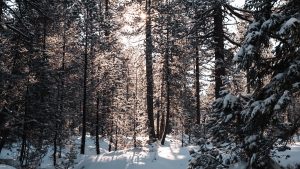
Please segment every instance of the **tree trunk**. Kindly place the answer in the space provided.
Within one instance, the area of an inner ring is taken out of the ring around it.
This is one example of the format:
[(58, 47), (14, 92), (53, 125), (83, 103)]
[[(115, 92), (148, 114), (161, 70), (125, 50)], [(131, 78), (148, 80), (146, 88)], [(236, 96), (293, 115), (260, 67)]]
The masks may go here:
[(200, 72), (199, 67), (200, 65), (199, 60), (199, 54), (198, 47), (196, 47), (196, 66), (195, 70), (196, 80), (196, 113), (197, 115), (196, 120), (196, 124), (200, 125), (201, 114), (200, 113)]
[(160, 139), (160, 133), (159, 135), (160, 131), (160, 125), (159, 127), (160, 123), (160, 115), (159, 104), (158, 107), (157, 115), (156, 119), (157, 117), (156, 121), (156, 125), (157, 131), (156, 130), (157, 134), (157, 138)]
[[(61, 77), (61, 84), (60, 101), (60, 106), (59, 117), (61, 117), (61, 119), (65, 119), (63, 118), (64, 114), (64, 97), (65, 91), (64, 93), (65, 75), (65, 64), (66, 46), (67, 41), (66, 34), (66, 14), (64, 11), (63, 22), (63, 38), (62, 54)], [(63, 125), (64, 121), (60, 121), (59, 126), (60, 130), (61, 128), (59, 139), (58, 137), (59, 149), (59, 153), (58, 157), (61, 158), (62, 154), (62, 145), (63, 147), (62, 139)], [(66, 0), (64, 0), (64, 5), (63, 3), (64, 9), (65, 12), (67, 8)]]
[(246, 83), (247, 93), (249, 94), (251, 91), (250, 83), (250, 79), (249, 66), (246, 72)]
[(56, 166), (56, 161), (57, 161), (56, 157), (57, 151), (58, 133), (60, 128), (59, 127), (59, 123), (60, 123), (58, 119), (62, 117), (57, 115), (59, 114), (56, 113), (57, 112), (61, 111), (60, 110), (60, 87), (58, 83), (57, 88), (57, 110), (55, 113), (55, 119), (54, 118), (55, 123), (55, 127), (54, 131), (55, 130), (53, 141), (53, 166)]
[(96, 137), (96, 151), (97, 155), (100, 154), (100, 150), (99, 139), (99, 108), (100, 100), (98, 96), (97, 96), (96, 111), (96, 133), (95, 131)]
[(215, 44), (214, 48), (215, 52), (215, 98), (219, 98), (220, 96), (220, 92), (223, 85), (222, 81), (222, 77), (225, 75), (224, 58), (224, 40), (223, 21), (223, 17), (221, 5), (217, 3), (215, 6), (214, 13), (214, 38)]
[[(54, 144), (53, 142), (53, 166), (56, 166), (56, 161), (57, 147), (57, 137), (58, 133), (56, 130), (55, 133), (53, 140)], [(59, 129), (54, 129), (57, 130)]]
[(160, 110), (161, 114), (160, 112), (161, 117), (160, 122), (160, 130), (158, 138), (161, 139), (163, 134), (163, 130), (165, 125), (165, 117), (164, 104), (163, 100), (164, 94), (164, 87), (165, 71), (163, 71), (162, 74), (161, 88), (160, 91), (161, 92), (160, 95)]
[(29, 77), (28, 80), (26, 89), (25, 102), (25, 106), (23, 122), (22, 140), (22, 141), (20, 153), (20, 160), (19, 158), (21, 166), (23, 166), (24, 161), (25, 157), (26, 150), (27, 134), (27, 123), (26, 125), (27, 121), (28, 107), (29, 99), (28, 101), (29, 97), (29, 86), (28, 88), (29, 82)]
[[(153, 47), (152, 40), (151, 23), (151, 19), (150, 8), (147, 9), (146, 28), (146, 53), (145, 51), (146, 59), (146, 75), (147, 95), (147, 108), (148, 122), (149, 142), (150, 143), (154, 141), (155, 139), (154, 119), (153, 112), (153, 68), (152, 53)], [(151, 5), (149, 4), (148, 4), (149, 6)]]
[[(108, 18), (109, 12), (108, 14), (109, 6), (109, 0), (105, 0), (105, 18), (108, 22)], [(107, 27), (105, 30), (105, 36), (109, 36), (110, 33)]]
[(136, 134), (137, 134), (136, 127), (137, 110), (138, 106), (138, 102), (137, 98), (138, 92), (138, 73), (137, 73), (138, 71), (136, 67), (136, 71), (135, 84), (135, 107), (133, 118), (134, 118), (133, 121), (133, 128), (134, 126), (133, 131), (134, 131), (133, 136), (134, 145), (135, 149), (137, 147)]
[(110, 132), (109, 136), (110, 134), (109, 146), (108, 147), (108, 151), (111, 152), (112, 151), (113, 137), (113, 120), (112, 120), (110, 128)]
[[(3, 11), (4, 1), (2, 0), (0, 0), (0, 23), (2, 23), (3, 16), (1, 15), (3, 15)], [(2, 25), (0, 28), (1, 31), (2, 27)]]
[(115, 132), (115, 151), (117, 151), (118, 147), (118, 126), (116, 122), (116, 126), (115, 129), (116, 127)]
[[(165, 79), (166, 83), (166, 122), (164, 128), (164, 130), (161, 141), (161, 144), (164, 145), (165, 141), (166, 135), (169, 131), (170, 124), (170, 91), (171, 93), (170, 86), (170, 74), (171, 76), (169, 61), (169, 28), (167, 28), (167, 43), (165, 55), (164, 62)], [(170, 17), (168, 17), (168, 24), (170, 20)]]
[(86, 9), (85, 27), (85, 44), (84, 49), (85, 47), (84, 60), (84, 69), (83, 86), (83, 96), (82, 119), (82, 133), (81, 144), (81, 148), (80, 153), (83, 154), (85, 153), (85, 148), (86, 130), (86, 115), (87, 97), (87, 74), (88, 56), (88, 30), (87, 26), (88, 26), (87, 22), (89, 13), (88, 14), (88, 9)]

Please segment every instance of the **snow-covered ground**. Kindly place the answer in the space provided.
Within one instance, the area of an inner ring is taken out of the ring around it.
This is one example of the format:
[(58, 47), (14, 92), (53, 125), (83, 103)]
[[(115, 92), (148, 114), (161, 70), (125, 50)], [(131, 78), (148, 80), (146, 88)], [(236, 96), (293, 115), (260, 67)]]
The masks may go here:
[(16, 169), (14, 167), (2, 164), (0, 164), (0, 169)]
[[(79, 158), (79, 163), (75, 167), (75, 169), (96, 169), (94, 168), (101, 169), (151, 169), (155, 168), (168, 169), (182, 169), (187, 168), (188, 162), (190, 158), (189, 151), (188, 152), (189, 147), (181, 147), (181, 142), (169, 136), (166, 139), (166, 144), (162, 146), (157, 143), (150, 146), (139, 148), (133, 148), (111, 152), (107, 152), (106, 150), (102, 150), (102, 154), (98, 155), (81, 155)], [(94, 147), (89, 147), (92, 148), (94, 152)]]
[[(85, 155), (79, 154), (80, 141), (80, 137), (73, 137), (74, 143), (66, 146), (62, 153), (62, 158), (57, 161), (65, 163), (67, 161), (70, 149), (73, 145), (74, 150), (73, 152), (76, 158), (73, 164), (74, 166), (69, 168), (82, 169), (151, 169), (155, 168), (162, 169), (185, 169), (188, 165), (190, 157), (189, 150), (194, 146), (181, 147), (181, 142), (172, 136), (167, 136), (165, 145), (161, 145), (157, 143), (138, 148), (129, 148), (122, 150), (108, 152), (108, 140), (102, 138), (100, 142), (100, 155), (96, 155), (94, 137), (87, 135)], [(290, 145), (291, 149), (284, 152), (278, 152), (278, 155), (283, 157), (276, 159), (283, 166), (293, 166), (300, 163), (300, 142), (296, 142), (294, 145)], [(0, 155), (0, 159), (7, 159), (16, 160), (17, 154), (18, 144), (14, 144), (11, 150), (3, 149)], [(39, 168), (40, 169), (54, 169), (52, 157), (53, 151), (50, 149), (43, 159)], [(0, 169), (16, 169), (7, 165), (6, 165), (0, 164)], [(244, 165), (238, 164), (230, 168), (234, 169), (239, 169)], [(289, 158), (285, 158), (286, 154), (290, 156)], [(145, 140), (147, 138), (139, 138)]]
[(288, 166), (295, 166), (296, 164), (300, 164), (300, 142), (296, 142), (293, 144), (288, 146), (292, 149), (281, 152), (276, 153), (282, 158), (276, 158), (276, 160), (280, 165), (285, 167)]
[[(167, 136), (166, 140), (165, 145), (160, 145), (159, 143), (155, 143), (151, 145), (146, 144), (146, 146), (137, 148), (130, 148), (123, 150), (108, 152), (108, 139), (101, 139), (100, 144), (100, 155), (96, 155), (95, 146), (95, 138), (87, 134), (86, 140), (86, 144), (85, 155), (79, 154), (80, 141), (80, 137), (73, 137), (76, 143), (72, 145), (75, 147), (75, 156), (77, 156), (73, 163), (75, 163), (74, 168), (77, 169), (145, 169), (151, 169), (155, 168), (168, 169), (182, 169), (187, 168), (189, 159), (191, 158), (189, 154), (189, 150), (192, 146), (185, 147), (181, 147), (181, 141), (171, 136)], [(39, 168), (40, 169), (54, 169), (52, 157), (53, 151), (54, 150), (50, 149), (46, 155), (43, 159)], [(0, 159), (16, 159), (17, 155), (17, 149), (18, 145), (16, 144), (11, 150), (5, 149), (1, 152)], [(69, 150), (71, 145), (66, 145), (65, 149), (63, 150), (62, 157), (59, 161), (63, 161), (67, 158)], [(12, 169), (10, 168), (4, 168), (9, 166), (0, 165), (0, 169)], [(139, 138), (145, 140), (147, 138)]]

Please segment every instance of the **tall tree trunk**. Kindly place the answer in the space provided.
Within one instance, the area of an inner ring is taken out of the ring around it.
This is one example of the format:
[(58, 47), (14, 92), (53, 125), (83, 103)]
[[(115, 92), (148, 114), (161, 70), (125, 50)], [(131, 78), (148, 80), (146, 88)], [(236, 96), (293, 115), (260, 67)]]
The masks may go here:
[(200, 74), (199, 65), (200, 67), (199, 58), (199, 53), (197, 45), (196, 47), (196, 66), (195, 70), (196, 80), (196, 94), (195, 92), (196, 96), (196, 116), (197, 114), (196, 120), (196, 124), (200, 125), (201, 114), (200, 113)]
[(88, 23), (87, 25), (89, 13), (88, 9), (86, 9), (85, 27), (85, 44), (84, 49), (85, 47), (84, 60), (84, 69), (83, 86), (83, 96), (82, 119), (82, 133), (80, 153), (83, 154), (85, 153), (85, 148), (86, 130), (86, 115), (87, 97), (87, 77), (88, 53)]
[[(163, 104), (164, 90), (164, 79), (165, 73), (166, 72), (162, 71), (161, 76), (160, 94), (160, 95), (158, 103), (158, 107), (156, 127), (157, 127), (157, 138), (160, 140), (162, 138), (164, 125), (165, 124), (164, 119), (165, 121), (164, 115), (165, 113), (163, 109), (164, 103)], [(162, 24), (159, 25), (160, 33), (160, 37), (158, 38), (163, 39), (164, 37), (164, 25)], [(161, 46), (165, 45), (163, 43), (165, 42), (161, 41), (159, 45)], [(162, 3), (158, 5), (160, 5), (164, 4), (161, 2), (159, 3)]]
[(220, 92), (223, 85), (222, 81), (222, 77), (225, 75), (224, 58), (224, 40), (223, 21), (223, 17), (221, 4), (217, 3), (216, 3), (214, 11), (214, 38), (215, 44), (214, 48), (215, 52), (215, 98), (219, 98), (220, 96)]
[[(63, 120), (64, 112), (64, 96), (65, 92), (64, 88), (65, 82), (65, 64), (66, 46), (67, 41), (66, 34), (66, 29), (67, 31), (66, 22), (66, 12), (65, 12), (67, 8), (67, 4), (66, 0), (64, 0), (63, 9), (64, 9), (63, 24), (63, 40), (62, 53), (61, 76), (61, 84), (60, 105), (59, 118), (60, 116)], [(61, 158), (62, 154), (62, 145), (63, 147), (62, 139), (63, 125), (64, 121), (60, 121), (59, 126), (60, 130), (61, 128), (60, 135), (60, 136), (58, 140), (59, 144), (59, 153), (58, 157)]]
[[(166, 122), (164, 127), (163, 136), (162, 134), (161, 144), (164, 145), (166, 136), (169, 131), (170, 123), (170, 91), (171, 93), (170, 86), (170, 74), (171, 76), (170, 68), (169, 57), (170, 59), (169, 43), (169, 28), (167, 28), (167, 42), (165, 55), (164, 62), (165, 79), (166, 89)], [(168, 23), (170, 23), (170, 16), (168, 16)]]
[(154, 141), (155, 139), (154, 119), (153, 112), (153, 66), (152, 55), (153, 47), (152, 40), (151, 21), (150, 4), (150, 0), (147, 0), (148, 7), (147, 9), (146, 28), (146, 53), (145, 51), (146, 59), (146, 73), (147, 93), (147, 108), (148, 122), (149, 142), (150, 143)]
[[(64, 10), (63, 19), (63, 32), (62, 39), (63, 41), (62, 52), (61, 69), (59, 73), (60, 73), (60, 87), (58, 84), (58, 100), (59, 108), (58, 112), (59, 112), (58, 118), (63, 119), (64, 100), (64, 80), (65, 62), (66, 44), (66, 20), (66, 11), (65, 13), (66, 7), (66, 0), (64, 0), (63, 5), (63, 12)], [(63, 122), (61, 121), (57, 122), (56, 123), (56, 129), (54, 139), (54, 144), (53, 161), (53, 165), (56, 166), (57, 147), (58, 145), (59, 147), (59, 153), (58, 157), (61, 158), (62, 151), (61, 153), (62, 147), (62, 132)]]

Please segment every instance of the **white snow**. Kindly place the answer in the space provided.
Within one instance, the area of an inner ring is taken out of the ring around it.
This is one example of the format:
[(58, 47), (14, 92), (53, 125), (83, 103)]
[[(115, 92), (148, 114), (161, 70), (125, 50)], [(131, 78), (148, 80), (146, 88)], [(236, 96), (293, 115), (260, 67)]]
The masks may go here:
[(275, 101), (276, 97), (276, 95), (274, 94), (264, 100), (264, 104), (266, 105), (270, 105), (271, 104)]
[(223, 104), (223, 108), (227, 108), (225, 107), (230, 106), (231, 110), (233, 108), (236, 103), (238, 99), (237, 97), (231, 94), (227, 94), (224, 99)]
[(259, 136), (255, 135), (251, 135), (251, 136), (245, 138), (245, 143), (250, 143), (254, 142), (257, 138)]
[(250, 163), (251, 164), (253, 164), (255, 162), (256, 158), (256, 154), (254, 153), (251, 158)]
[(298, 89), (296, 88), (300, 88), (300, 82), (296, 82), (298, 83), (294, 83), (293, 86), (292, 84), (293, 88)]
[(226, 123), (230, 120), (231, 120), (233, 116), (234, 115), (230, 114), (226, 116), (225, 123)]
[(279, 35), (285, 34), (289, 29), (297, 23), (299, 24), (300, 23), (300, 19), (299, 21), (297, 18), (291, 18), (283, 24), (281, 28), (278, 32)]
[(280, 110), (282, 106), (283, 106), (286, 101), (290, 100), (289, 93), (289, 91), (287, 90), (285, 91), (284, 92), (282, 96), (281, 96), (277, 103), (274, 107), (274, 109), (275, 111)]
[[(295, 142), (294, 144), (288, 145), (291, 149), (292, 150), (287, 150), (283, 152), (277, 152), (277, 155), (281, 156), (281, 158), (274, 158), (281, 166), (285, 167), (289, 166), (293, 166), (297, 164), (300, 164), (300, 158), (299, 160), (300, 154), (300, 142)], [(285, 157), (288, 156), (288, 158)]]
[[(72, 137), (74, 143), (73, 145), (76, 151), (77, 160), (75, 158), (75, 169), (145, 169), (161, 168), (164, 169), (183, 169), (188, 167), (188, 163), (191, 158), (189, 150), (196, 147), (194, 146), (181, 147), (181, 141), (173, 136), (167, 136), (166, 140), (165, 145), (161, 145), (157, 142), (151, 145), (146, 144), (142, 147), (134, 148), (130, 146), (123, 150), (108, 152), (108, 139), (104, 138), (101, 138), (100, 143), (100, 155), (96, 155), (95, 144), (95, 140), (94, 136), (86, 135), (86, 142), (85, 155), (79, 154), (80, 140), (81, 137), (77, 136)], [(52, 156), (53, 152), (52, 148), (49, 148), (48, 152), (43, 159), (41, 164), (38, 169), (54, 169)], [(13, 159), (17, 158), (17, 149), (13, 147), (12, 152), (7, 149), (3, 149), (0, 158), (5, 159)], [(67, 157), (67, 153), (69, 153), (71, 144), (70, 145), (66, 145), (62, 152), (62, 158), (58, 159), (58, 163), (66, 162)], [(138, 140), (142, 142), (148, 139), (145, 137), (138, 137)], [(10, 166), (0, 165), (0, 169), (16, 169), (14, 168), (4, 168)]]
[(82, 169), (80, 168), (89, 169), (142, 169), (151, 169), (155, 168), (168, 169), (178, 169), (187, 168), (190, 157), (189, 152), (189, 147), (181, 147), (181, 142), (169, 136), (166, 139), (166, 145), (160, 145), (156, 143), (151, 146), (139, 148), (131, 148), (124, 150), (120, 150), (113, 152), (105, 152), (99, 155), (81, 155), (79, 158), (79, 163), (75, 167), (75, 169)]
[(15, 168), (14, 167), (2, 164), (0, 164), (0, 169), (17, 169)]
[(236, 163), (229, 167), (229, 169), (246, 169), (247, 167), (247, 163), (245, 162), (238, 162), (240, 163)]
[(262, 110), (263, 110), (264, 106), (263, 108), (262, 103), (261, 101), (256, 101), (252, 103), (251, 106), (252, 107), (254, 107), (251, 113), (251, 118), (253, 118), (256, 114), (257, 113)]
[[(75, 141), (75, 146), (77, 153), (77, 159), (75, 159), (75, 169), (146, 169), (151, 169), (155, 168), (160, 169), (182, 169), (187, 168), (190, 158), (189, 150), (196, 147), (191, 146), (181, 147), (181, 141), (172, 136), (167, 136), (165, 145), (161, 145), (158, 143), (138, 148), (128, 148), (124, 150), (120, 150), (111, 152), (108, 152), (108, 139), (101, 139), (101, 155), (95, 155), (94, 137), (87, 135), (86, 150), (86, 155), (78, 155), (80, 142), (80, 137), (72, 137)], [(291, 165), (300, 164), (300, 144), (299, 138), (295, 144), (289, 145), (291, 149), (284, 152), (277, 152), (277, 154), (283, 158), (274, 158), (279, 164), (285, 167)], [(52, 165), (52, 150), (48, 152), (41, 165), (38, 169), (55, 169)], [(17, 154), (15, 147), (11, 153), (6, 149), (2, 149), (1, 158), (5, 157), (10, 159)], [(230, 169), (244, 169), (247, 163), (238, 163), (230, 166)], [(257, 136), (253, 135), (245, 139), (245, 142), (250, 143), (256, 140)], [(14, 167), (2, 164), (0, 164), (0, 169), (15, 169)], [(68, 149), (66, 148), (63, 153), (63, 157), (67, 153)], [(290, 158), (284, 158), (289, 154)], [(147, 139), (142, 137), (138, 139)]]

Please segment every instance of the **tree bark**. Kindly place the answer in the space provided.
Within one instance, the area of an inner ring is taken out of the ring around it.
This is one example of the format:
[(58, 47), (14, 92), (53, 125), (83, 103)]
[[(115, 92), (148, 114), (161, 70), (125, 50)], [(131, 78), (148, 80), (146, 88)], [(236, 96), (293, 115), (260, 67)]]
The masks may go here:
[(161, 114), (160, 112), (161, 117), (160, 122), (160, 132), (157, 134), (159, 134), (158, 138), (161, 139), (163, 134), (163, 130), (165, 125), (165, 117), (164, 104), (163, 100), (164, 94), (164, 88), (165, 71), (163, 71), (162, 74), (161, 89), (160, 88), (161, 93), (160, 94), (160, 108)]
[(195, 92), (196, 96), (196, 113), (197, 115), (196, 120), (196, 124), (200, 125), (201, 114), (200, 113), (200, 76), (199, 63), (200, 65), (199, 60), (199, 54), (198, 47), (196, 47), (196, 66), (195, 70), (196, 80), (196, 94)]
[(98, 96), (97, 96), (96, 111), (96, 133), (95, 131), (96, 137), (96, 151), (97, 155), (100, 154), (100, 150), (99, 139), (99, 108), (100, 100)]
[(246, 85), (247, 93), (249, 94), (251, 91), (250, 81), (250, 77), (249, 66), (246, 72)]
[(56, 161), (57, 147), (57, 140), (58, 130), (57, 132), (58, 128), (54, 129), (56, 130), (55, 133), (53, 140), (54, 144), (53, 142), (53, 166), (56, 166)]
[(85, 27), (85, 43), (84, 50), (85, 48), (84, 59), (84, 69), (83, 86), (83, 96), (82, 119), (82, 133), (81, 144), (80, 153), (83, 154), (85, 153), (85, 148), (86, 130), (86, 115), (87, 97), (87, 74), (88, 56), (88, 26), (87, 22), (89, 13), (87, 8), (86, 10)]
[[(3, 11), (4, 1), (2, 0), (0, 0), (0, 24), (2, 22), (3, 16)], [(2, 28), (1, 26), (0, 28)]]
[(137, 134), (136, 127), (136, 121), (137, 115), (136, 117), (137, 113), (138, 103), (137, 97), (138, 93), (138, 85), (137, 87), (138, 81), (138, 71), (136, 67), (135, 85), (135, 108), (133, 118), (134, 118), (133, 121), (133, 128), (134, 126), (133, 131), (134, 131), (133, 136), (134, 145), (135, 149), (137, 147), (136, 134)]
[[(64, 88), (65, 82), (65, 64), (66, 46), (67, 41), (66, 34), (66, 29), (67, 31), (66, 22), (66, 12), (65, 12), (67, 8), (67, 4), (66, 0), (64, 0), (63, 9), (64, 7), (63, 25), (63, 41), (62, 54), (61, 77), (61, 84), (60, 101), (60, 107), (59, 116), (62, 117), (64, 116), (64, 96), (65, 92)], [(62, 137), (61, 135), (63, 131), (60, 131), (60, 136), (58, 140), (59, 146), (59, 153), (58, 157), (61, 158), (62, 154)], [(59, 126), (59, 128), (63, 130), (63, 125), (64, 121), (60, 121)]]
[(21, 166), (23, 165), (25, 157), (26, 150), (27, 136), (27, 121), (28, 107), (29, 99), (28, 101), (29, 97), (29, 86), (28, 88), (29, 83), (29, 79), (28, 77), (27, 88), (26, 86), (25, 102), (25, 107), (23, 121), (23, 126), (22, 137), (22, 141), (20, 153), (20, 157), (19, 159)]
[(223, 17), (221, 4), (217, 3), (215, 6), (214, 13), (214, 38), (215, 44), (214, 48), (215, 52), (215, 98), (219, 98), (220, 96), (220, 92), (223, 85), (222, 81), (222, 77), (225, 75), (224, 58), (224, 38), (223, 21)]
[[(108, 14), (109, 6), (109, 0), (105, 0), (105, 19), (108, 20), (108, 18), (109, 12)], [(108, 29), (105, 29), (105, 36), (109, 36), (110, 33)]]
[(150, 143), (154, 141), (155, 139), (154, 119), (153, 112), (153, 68), (152, 53), (153, 49), (152, 38), (151, 23), (151, 19), (150, 8), (147, 9), (146, 28), (146, 53), (145, 51), (146, 59), (146, 73), (147, 97), (147, 108), (148, 122), (149, 142)]
[[(157, 115), (156, 118), (157, 118), (156, 121), (156, 126), (157, 130), (155, 131), (157, 132), (156, 135), (157, 133), (157, 138), (160, 139), (160, 133), (159, 135), (160, 131), (160, 125), (159, 127), (160, 123), (160, 111), (159, 107), (160, 107), (158, 104), (157, 108), (158, 107)], [(159, 104), (159, 100), (158, 103)]]
[[(169, 28), (167, 28), (167, 42), (165, 55), (164, 62), (164, 66), (166, 86), (166, 122), (164, 128), (164, 130), (161, 141), (161, 144), (164, 145), (166, 136), (170, 129), (170, 94), (171, 90), (170, 85), (170, 78), (171, 74), (170, 67), (169, 59), (170, 55), (169, 50)], [(170, 20), (170, 17), (168, 17), (168, 24)]]
[(118, 127), (117, 122), (115, 128), (116, 128), (115, 131), (115, 149), (113, 150), (117, 151), (118, 147)]

